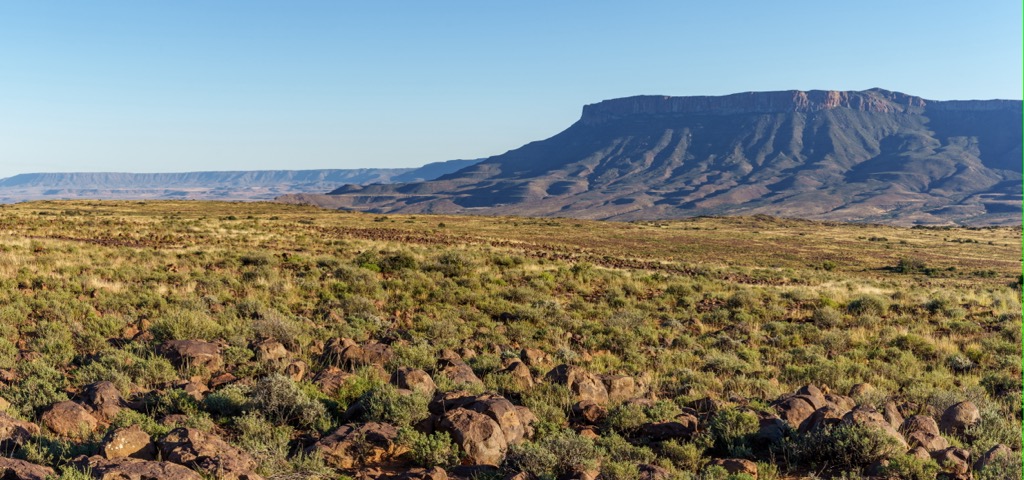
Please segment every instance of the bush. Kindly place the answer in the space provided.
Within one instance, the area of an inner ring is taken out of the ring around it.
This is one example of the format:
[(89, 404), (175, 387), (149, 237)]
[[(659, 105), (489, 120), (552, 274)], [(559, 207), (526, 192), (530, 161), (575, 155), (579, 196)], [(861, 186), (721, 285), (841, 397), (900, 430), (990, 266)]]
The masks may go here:
[(279, 374), (274, 374), (260, 380), (253, 389), (250, 398), (252, 407), (263, 414), (269, 420), (278, 425), (290, 423), (298, 426), (320, 430), (328, 428), (325, 408), (323, 404), (311, 398), (289, 377)]
[(248, 407), (250, 389), (242, 385), (228, 385), (221, 389), (211, 393), (203, 400), (204, 407), (211, 413), (217, 416), (226, 417), (232, 417), (240, 415)]
[(400, 426), (409, 426), (429, 417), (428, 405), (430, 398), (418, 391), (407, 393), (401, 393), (395, 386), (388, 384), (384, 384), (371, 389), (362, 399), (366, 409), (366, 420), (394, 424)]
[(862, 295), (854, 299), (847, 304), (847, 311), (852, 314), (857, 315), (866, 315), (883, 316), (889, 310), (889, 302), (884, 298), (878, 295)]
[(750, 446), (751, 437), (758, 432), (760, 423), (757, 416), (750, 412), (730, 408), (719, 411), (711, 419), (708, 427), (715, 449), (732, 457), (752, 457), (752, 452)]
[(833, 427), (827, 427), (821, 430), (798, 436), (788, 442), (796, 462), (818, 467), (829, 468), (838, 471), (860, 470), (880, 461), (904, 453), (901, 445), (893, 438), (881, 430), (865, 426), (844, 424)]
[(889, 459), (888, 465), (883, 467), (883, 473), (890, 478), (894, 478), (902, 480), (934, 480), (940, 469), (939, 465), (933, 460), (924, 460), (912, 455), (897, 455)]
[(459, 448), (451, 439), (447, 432), (437, 432), (427, 435), (408, 427), (402, 427), (399, 431), (397, 443), (409, 449), (409, 455), (415, 464), (428, 468), (439, 466), (444, 467), (455, 465), (459, 462)]

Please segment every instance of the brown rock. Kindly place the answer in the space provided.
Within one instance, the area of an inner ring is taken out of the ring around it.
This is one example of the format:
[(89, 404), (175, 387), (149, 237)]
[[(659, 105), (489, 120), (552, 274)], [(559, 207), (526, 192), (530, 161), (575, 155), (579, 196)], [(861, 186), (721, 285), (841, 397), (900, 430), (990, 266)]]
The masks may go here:
[(38, 426), (33, 423), (18, 420), (4, 413), (0, 412), (0, 445), (8, 442), (19, 445), (33, 436), (39, 434), (40, 430)]
[(500, 372), (511, 377), (518, 388), (524, 391), (533, 388), (534, 382), (532, 375), (528, 367), (522, 362), (517, 360), (513, 360)]
[(360, 425), (351, 424), (342, 426), (319, 441), (309, 449), (309, 453), (319, 453), (330, 466), (341, 469), (393, 466), (400, 463), (398, 458), (405, 453), (407, 449), (395, 443), (398, 433), (398, 428), (393, 425), (383, 423), (371, 422)]
[[(518, 444), (532, 434), (532, 429), (527, 418), (522, 418), (521, 412), (529, 410), (525, 407), (517, 407), (505, 398), (495, 395), (482, 395), (474, 402), (466, 406), (465, 408), (488, 416), (497, 423), (503, 434), (508, 445)], [(536, 418), (530, 412), (530, 417)]]
[(399, 367), (392, 376), (390, 382), (401, 388), (422, 392), (429, 396), (433, 395), (437, 388), (435, 383), (429, 374), (423, 370), (404, 367)]
[(147, 460), (152, 460), (156, 458), (156, 451), (155, 446), (151, 441), (150, 436), (137, 425), (133, 425), (129, 427), (119, 428), (110, 433), (105, 440), (101, 448), (104, 457), (109, 459), (129, 457)]
[(70, 438), (80, 438), (96, 430), (98, 423), (97, 419), (82, 406), (72, 401), (64, 401), (53, 405), (49, 410), (42, 415), (41, 420), (44, 425), (59, 436)]
[(328, 366), (315, 377), (314, 382), (320, 389), (324, 393), (330, 396), (337, 394), (338, 390), (351, 378), (355, 377), (355, 374), (346, 372), (339, 368), (334, 366)]
[(201, 402), (205, 396), (209, 391), (209, 389), (205, 383), (194, 381), (190, 381), (180, 386), (181, 389), (191, 397), (196, 400)]
[(31, 463), (26, 461), (0, 456), (0, 478), (7, 480), (45, 480), (56, 476), (55, 472), (52, 468)]
[(469, 366), (465, 364), (459, 365), (451, 365), (443, 369), (440, 373), (451, 380), (455, 385), (470, 385), (483, 386), (484, 384), (475, 374)]
[(343, 366), (342, 353), (346, 348), (357, 345), (357, 343), (351, 339), (347, 338), (332, 338), (324, 345), (322, 355), (323, 359), (328, 365), (337, 366)]
[(978, 471), (982, 471), (993, 462), (1000, 458), (1014, 458), (1015, 461), (1020, 459), (1020, 456), (1014, 457), (1014, 452), (1007, 446), (1003, 444), (998, 444), (980, 456), (974, 465), (974, 469)]
[(725, 404), (722, 400), (709, 397), (705, 397), (693, 401), (688, 404), (688, 406), (696, 411), (701, 416), (713, 414), (724, 408)]
[(860, 397), (870, 393), (874, 391), (875, 389), (871, 384), (867, 383), (861, 383), (853, 386), (849, 391), (848, 396), (856, 398), (856, 397)]
[(890, 401), (883, 406), (882, 416), (894, 428), (900, 428), (905, 420), (894, 402)]
[(601, 438), (595, 426), (585, 426), (578, 429), (577, 432), (580, 436), (594, 440)]
[(822, 429), (826, 427), (839, 424), (847, 411), (843, 411), (831, 405), (827, 405), (817, 410), (800, 425), (799, 432), (805, 433)]
[(949, 447), (948, 441), (940, 435), (938, 425), (931, 416), (915, 415), (907, 418), (901, 426), (899, 430), (905, 437), (911, 447), (920, 446), (924, 448), (929, 452), (943, 450)]
[(646, 464), (638, 465), (638, 471), (639, 475), (638, 480), (666, 480), (673, 478), (671, 472), (670, 472), (664, 468), (658, 466)]
[(602, 375), (600, 378), (604, 384), (608, 393), (609, 402), (618, 403), (643, 395), (637, 383), (633, 377), (622, 375)]
[(370, 365), (385, 366), (393, 357), (393, 352), (390, 346), (378, 343), (369, 343), (361, 346), (357, 345), (350, 346), (344, 349), (341, 354), (341, 360), (342, 366), (347, 366), (350, 368), (356, 368), (362, 366)]
[(916, 446), (909, 451), (908, 455), (915, 457), (922, 460), (930, 460), (931, 456), (927, 449), (921, 446)]
[(903, 436), (886, 421), (884, 417), (872, 408), (863, 405), (857, 407), (844, 415), (841, 423), (872, 427), (882, 431), (894, 439), (902, 446), (904, 450), (909, 450), (909, 446)]
[(87, 409), (98, 419), (105, 422), (110, 422), (127, 404), (114, 384), (108, 381), (100, 381), (86, 386), (83, 391), (83, 401)]
[(600, 405), (588, 400), (584, 400), (574, 404), (572, 408), (575, 416), (592, 425), (597, 425), (607, 416), (607, 409)]
[(445, 470), (439, 467), (434, 467), (430, 469), (419, 468), (411, 469), (396, 475), (386, 477), (386, 478), (396, 480), (448, 480), (448, 476)]
[(825, 399), (828, 405), (832, 405), (839, 410), (844, 412), (849, 411), (856, 407), (856, 402), (851, 397), (833, 394), (826, 394)]
[(709, 465), (719, 466), (722, 467), (731, 474), (747, 474), (757, 479), (758, 472), (756, 463), (752, 461), (743, 459), (716, 459), (711, 461)]
[(195, 366), (204, 367), (211, 372), (217, 372), (223, 365), (220, 347), (216, 344), (200, 340), (172, 340), (164, 343), (159, 350), (167, 358), (179, 366)]
[(798, 389), (795, 396), (806, 396), (811, 403), (815, 406), (815, 409), (822, 408), (828, 403), (823, 392), (816, 386), (812, 384), (808, 384)]
[(954, 478), (960, 480), (967, 480), (971, 478), (970, 471), (970, 457), (971, 455), (969, 451), (961, 448), (950, 447), (939, 451), (932, 452), (931, 457), (941, 466), (943, 466), (945, 472)]
[(538, 367), (548, 362), (548, 355), (540, 349), (528, 348), (524, 348), (520, 354), (522, 360), (528, 367)]
[(774, 444), (782, 441), (785, 437), (786, 433), (790, 428), (788, 424), (779, 417), (771, 416), (759, 418), (759, 429), (755, 436), (756, 439), (762, 442), (770, 443)]
[(438, 356), (437, 366), (442, 369), (449, 366), (466, 365), (463, 357), (453, 350), (449, 349), (443, 349)]
[(283, 344), (275, 340), (264, 340), (254, 345), (253, 349), (256, 355), (256, 359), (261, 362), (274, 362), (288, 358), (290, 354)]
[(237, 381), (237, 377), (230, 373), (223, 373), (212, 378), (209, 383), (209, 388), (215, 389), (220, 387)]
[(980, 411), (971, 401), (964, 401), (951, 406), (943, 413), (939, 425), (941, 431), (945, 433), (958, 434), (962, 434), (967, 428), (976, 424), (980, 421)]
[(799, 429), (802, 424), (817, 410), (807, 396), (796, 397), (794, 396), (785, 399), (776, 405), (776, 409), (782, 419), (793, 429)]
[(176, 428), (158, 442), (158, 447), (163, 459), (195, 469), (224, 480), (255, 480), (261, 478), (255, 473), (256, 461), (247, 453), (230, 445), (217, 435), (190, 428)]
[(298, 382), (302, 381), (305, 377), (308, 371), (307, 363), (299, 359), (288, 364), (285, 369), (285, 374), (290, 377), (293, 381)]
[(640, 433), (654, 441), (661, 441), (673, 439), (690, 439), (697, 429), (698, 421), (696, 417), (684, 414), (671, 421), (657, 422), (644, 424), (640, 429)]
[(550, 382), (567, 386), (577, 396), (577, 400), (588, 400), (600, 404), (606, 404), (609, 400), (608, 392), (603, 382), (596, 376), (577, 366), (572, 366), (563, 364), (556, 367), (549, 372), (546, 376), (546, 380)]
[(81, 457), (74, 462), (81, 468), (87, 468), (91, 473), (93, 477), (102, 480), (203, 480), (203, 477), (196, 472), (186, 467), (165, 461), (151, 461), (129, 458), (106, 459), (99, 456), (95, 456), (87, 458)]
[(507, 443), (499, 425), (488, 416), (469, 410), (460, 408), (445, 413), (441, 418), (438, 424), (438, 428), (443, 431), (447, 431), (465, 453), (467, 462), (472, 465), (500, 465), (507, 449)]

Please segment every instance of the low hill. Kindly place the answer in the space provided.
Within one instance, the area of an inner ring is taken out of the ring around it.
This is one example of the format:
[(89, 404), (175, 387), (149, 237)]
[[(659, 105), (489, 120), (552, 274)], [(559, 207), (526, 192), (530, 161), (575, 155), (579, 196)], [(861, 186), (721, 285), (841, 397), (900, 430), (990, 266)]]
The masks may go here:
[(769, 215), (824, 220), (909, 224), (1015, 225), (1021, 223), (1021, 100), (935, 101), (874, 88), (863, 92), (813, 91), (757, 92), (715, 97), (640, 96), (605, 101), (584, 107), (582, 117), (565, 131), (431, 181), (386, 185), (348, 185), (325, 195), (287, 196), (282, 201), (382, 213), (466, 213), (494, 215), (562, 216), (591, 219), (644, 220), (706, 215)]

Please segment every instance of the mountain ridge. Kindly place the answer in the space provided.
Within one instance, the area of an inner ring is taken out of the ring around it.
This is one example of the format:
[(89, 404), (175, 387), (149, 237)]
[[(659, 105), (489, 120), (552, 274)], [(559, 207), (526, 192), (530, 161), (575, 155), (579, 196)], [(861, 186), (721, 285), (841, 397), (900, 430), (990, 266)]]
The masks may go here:
[(496, 215), (558, 216), (618, 220), (651, 220), (703, 215), (736, 215), (759, 214), (825, 220), (903, 224), (1020, 224), (1021, 102), (1012, 100), (933, 101), (889, 90), (874, 89), (861, 92), (815, 91), (753, 92), (715, 97), (634, 96), (586, 105), (579, 120), (562, 132), (429, 181), (388, 185), (344, 186), (326, 195), (284, 196), (278, 200), (381, 213), (466, 213)]

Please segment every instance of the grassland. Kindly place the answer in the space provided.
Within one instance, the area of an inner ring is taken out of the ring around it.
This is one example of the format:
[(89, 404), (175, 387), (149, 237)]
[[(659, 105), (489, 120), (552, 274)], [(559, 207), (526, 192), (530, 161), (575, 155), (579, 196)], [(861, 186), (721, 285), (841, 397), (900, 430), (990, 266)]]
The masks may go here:
[[(998, 443), (1012, 448), (1018, 469), (976, 472), (976, 479), (1019, 474), (1021, 419), (1021, 228), (904, 228), (748, 217), (629, 223), (499, 217), (358, 214), (268, 203), (74, 201), (0, 206), (0, 392), (9, 418), (43, 424), (43, 428), (21, 439), (0, 439), (9, 455), (52, 467), (67, 479), (87, 474), (73, 458), (100, 453), (113, 430), (137, 423), (155, 440), (179, 424), (221, 436), (256, 460), (258, 474), (273, 478), (331, 478), (406, 468), (471, 463), (450, 437), (423, 427), (431, 399), (395, 393), (388, 381), (399, 367), (427, 371), (440, 392), (497, 393), (536, 415), (530, 438), (506, 449), (498, 469), (473, 471), (477, 477), (522, 473), (535, 478), (566, 478), (600, 470), (602, 478), (727, 478), (710, 460), (742, 457), (757, 463), (761, 479), (812, 476), (924, 478), (955, 474), (955, 467), (874, 445), (850, 431), (864, 455), (845, 464), (808, 445), (849, 440), (838, 428), (819, 432), (787, 431), (768, 442), (758, 430), (778, 410), (775, 402), (809, 383), (843, 396), (857, 385), (856, 403), (882, 410), (891, 403), (905, 413), (939, 418), (948, 406), (967, 400), (978, 406), (981, 420), (966, 431), (941, 434), (949, 445), (971, 451), (972, 461)], [(344, 424), (372, 421), (400, 426), (404, 453), (384, 464), (361, 456), (351, 465), (324, 457), (315, 442)], [(81, 401), (85, 385), (111, 381), (124, 398), (125, 409), (76, 436), (52, 431), (41, 418), (58, 401)], [(559, 364), (577, 365), (592, 375), (625, 375), (645, 386), (639, 399), (601, 404), (597, 419), (582, 420), (576, 390), (544, 376)], [(163, 348), (172, 340), (201, 340), (216, 343), (221, 359), (215, 368), (177, 362)], [(387, 345), (392, 354), (386, 361), (353, 366), (331, 360), (338, 339)], [(697, 430), (671, 438), (653, 438), (646, 426), (693, 414)], [(437, 359), (457, 351), (481, 383), (450, 379)], [(531, 385), (516, 383), (506, 370), (526, 349), (544, 354), (529, 362)], [(322, 378), (332, 366), (346, 370), (339, 388), (326, 388)], [(271, 341), (284, 346), (286, 356), (270, 359), (260, 347)], [(292, 393), (267, 401), (268, 388)], [(297, 361), (309, 370), (296, 376)]]

